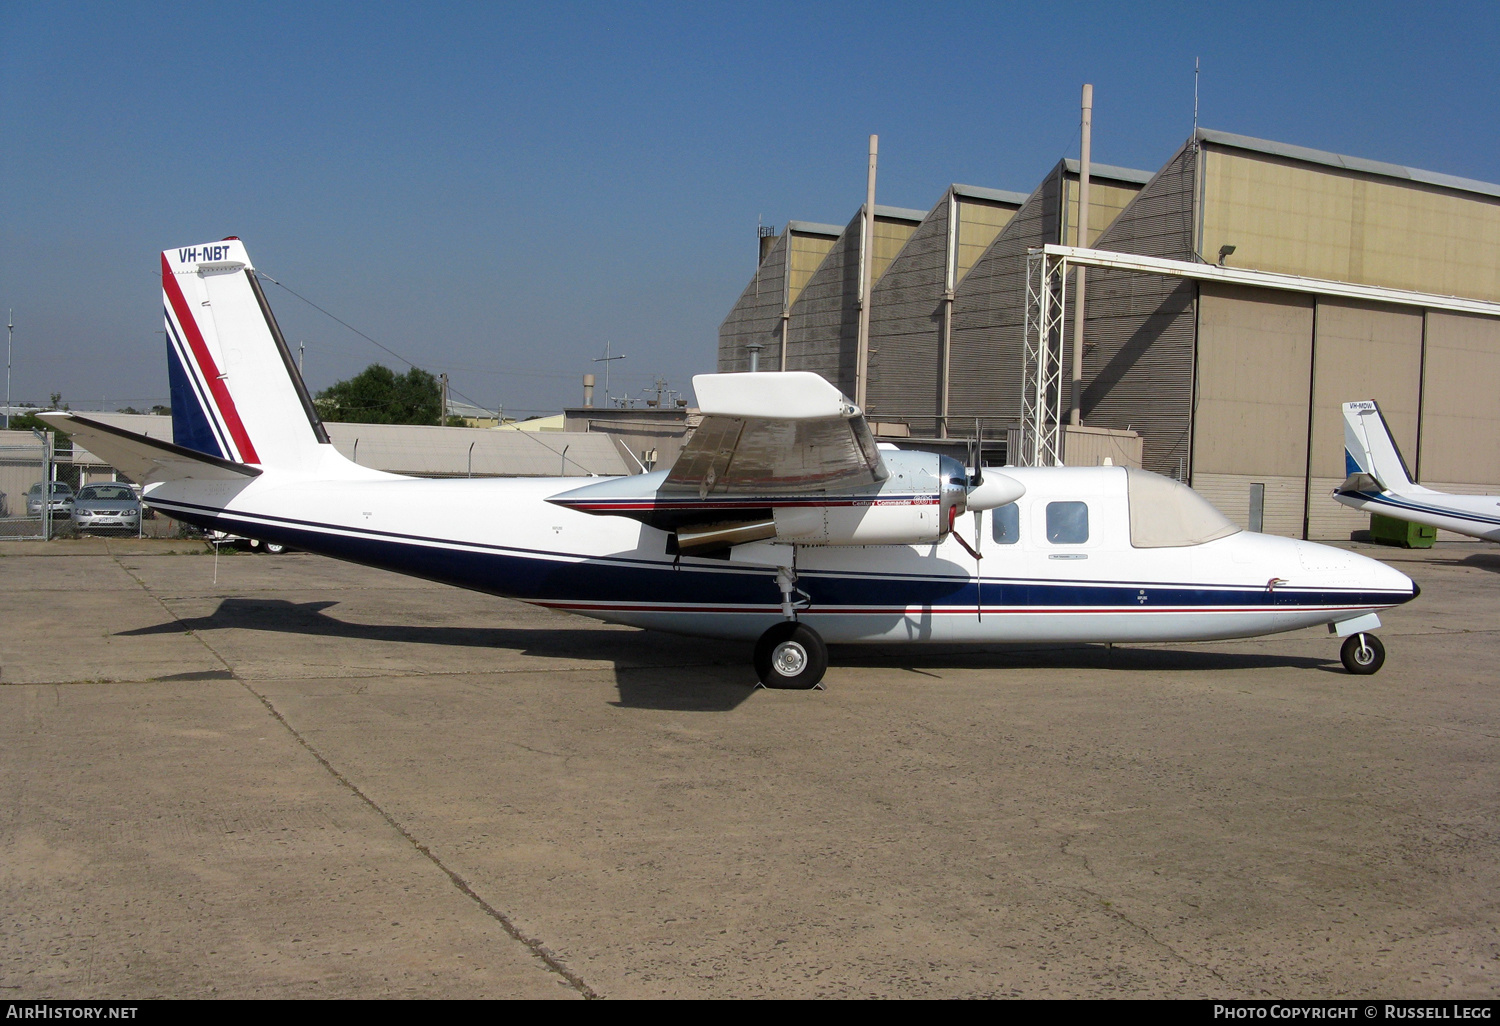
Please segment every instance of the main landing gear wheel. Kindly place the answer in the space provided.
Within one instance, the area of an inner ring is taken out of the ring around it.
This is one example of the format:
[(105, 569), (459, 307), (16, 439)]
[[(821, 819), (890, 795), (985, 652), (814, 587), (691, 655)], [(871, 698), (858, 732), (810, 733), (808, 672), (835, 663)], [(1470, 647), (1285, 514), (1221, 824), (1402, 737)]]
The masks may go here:
[(1348, 673), (1359, 675), (1369, 675), (1379, 671), (1385, 660), (1385, 650), (1380, 640), (1374, 634), (1359, 633), (1348, 636), (1341, 647), (1341, 660)]
[(285, 545), (281, 543), (271, 542), (265, 542), (262, 547), (266, 553), (274, 555), (284, 553), (286, 549)]
[(828, 661), (826, 645), (815, 631), (803, 624), (792, 621), (784, 621), (768, 629), (757, 642), (754, 653), (754, 665), (759, 680), (766, 688), (807, 690), (817, 686), (826, 672)]

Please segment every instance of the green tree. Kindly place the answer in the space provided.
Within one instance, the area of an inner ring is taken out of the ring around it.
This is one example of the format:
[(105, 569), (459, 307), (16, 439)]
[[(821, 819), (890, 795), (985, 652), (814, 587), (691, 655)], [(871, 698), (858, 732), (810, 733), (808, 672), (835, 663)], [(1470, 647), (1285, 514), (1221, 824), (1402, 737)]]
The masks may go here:
[[(26, 431), (55, 432), (54, 443), (54, 456), (69, 456), (73, 450), (71, 435), (65, 432), (58, 431), (32, 413), (10, 417), (9, 430)], [(59, 464), (55, 475), (57, 480), (64, 482), (76, 489), (80, 486), (80, 472), (78, 467), (71, 463)]]
[(441, 405), (441, 385), (430, 372), (414, 367), (401, 376), (377, 362), (350, 379), (336, 383), (318, 394), (316, 404), (319, 415), (327, 421), (397, 424), (437, 424)]
[[(55, 431), (53, 427), (40, 419), (34, 412), (20, 415), (12, 416), (9, 421), (10, 430), (21, 431)], [(71, 437), (68, 433), (56, 430), (55, 446), (60, 451), (71, 451), (72, 446)]]

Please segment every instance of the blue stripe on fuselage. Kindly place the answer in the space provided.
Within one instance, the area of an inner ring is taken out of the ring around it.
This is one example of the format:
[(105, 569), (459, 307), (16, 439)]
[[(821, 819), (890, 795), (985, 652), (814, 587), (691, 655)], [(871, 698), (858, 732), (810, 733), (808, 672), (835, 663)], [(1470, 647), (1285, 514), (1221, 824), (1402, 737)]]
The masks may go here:
[[(761, 568), (718, 566), (634, 557), (569, 557), (565, 554), (463, 544), (385, 534), (353, 528), (287, 521), (272, 525), (176, 503), (157, 503), (173, 516), (198, 525), (285, 544), (337, 558), (460, 587), (527, 601), (567, 604), (680, 604), (731, 607), (779, 608), (780, 596), (773, 575)], [(955, 576), (882, 575), (875, 572), (801, 572), (798, 586), (812, 596), (813, 608), (905, 609), (912, 607), (976, 606), (982, 594), (984, 606), (1134, 609), (1191, 608), (1290, 609), (1302, 606), (1386, 606), (1408, 601), (1413, 595), (1364, 591), (1196, 587), (1171, 584), (985, 579)]]
[[(1388, 493), (1350, 492), (1342, 493), (1360, 498), (1373, 505), (1386, 506), (1405, 512), (1444, 517), (1456, 520), (1466, 521), (1489, 527), (1500, 527), (1500, 517), (1488, 516), (1479, 513), (1423, 504)], [(1399, 519), (1399, 515), (1391, 514)]]

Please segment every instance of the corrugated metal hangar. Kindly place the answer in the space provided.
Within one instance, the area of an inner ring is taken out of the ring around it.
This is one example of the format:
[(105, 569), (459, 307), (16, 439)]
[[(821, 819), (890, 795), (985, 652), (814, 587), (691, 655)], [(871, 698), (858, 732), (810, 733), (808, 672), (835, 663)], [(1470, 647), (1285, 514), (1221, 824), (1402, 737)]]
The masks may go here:
[[(1208, 130), (1199, 130), (1154, 174), (1092, 164), (1087, 247), (1244, 271), (1236, 282), (1095, 266), (1088, 271), (1081, 413), (1086, 428), (1139, 431), (1144, 467), (1188, 481), (1238, 523), (1285, 535), (1332, 539), (1369, 526), (1366, 517), (1332, 501), (1328, 494), (1343, 478), (1341, 402), (1376, 398), (1418, 479), (1431, 487), (1467, 493), (1500, 492), (1500, 186)], [(1027, 251), (1045, 244), (1077, 245), (1079, 162), (1063, 159), (1028, 196), (954, 185), (928, 213), (877, 206), (866, 396), (867, 414), (888, 434), (936, 438), (973, 435), (978, 417), (988, 439), (1017, 424), (1023, 394)], [(765, 251), (758, 273), (720, 327), (719, 370), (747, 370), (750, 346), (760, 345), (760, 367), (816, 370), (855, 396), (862, 214), (844, 228), (793, 222)], [(1070, 444), (1067, 462), (1096, 462), (1101, 448)], [(1252, 272), (1297, 276), (1292, 286)], [(1072, 352), (1070, 317), (1061, 348)]]

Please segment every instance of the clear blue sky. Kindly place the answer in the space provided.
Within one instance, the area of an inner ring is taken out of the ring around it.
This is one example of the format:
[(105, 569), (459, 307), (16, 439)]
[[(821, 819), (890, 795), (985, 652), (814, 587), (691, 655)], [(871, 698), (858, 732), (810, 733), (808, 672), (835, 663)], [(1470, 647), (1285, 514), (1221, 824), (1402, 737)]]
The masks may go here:
[[(149, 404), (167, 396), (156, 251), (238, 234), (261, 270), (433, 372), (448, 371), (458, 392), (515, 413), (546, 412), (581, 401), (580, 377), (609, 342), (629, 359), (615, 365), (614, 391), (638, 393), (659, 373), (684, 390), (692, 374), (714, 369), (717, 327), (754, 271), (756, 217), (846, 223), (863, 199), (866, 135), (881, 135), (880, 202), (928, 209), (951, 181), (1029, 192), (1058, 157), (1077, 154), (1078, 86), (1095, 83), (1094, 160), (1155, 171), (1191, 131), (1194, 57), (1202, 57), (1201, 125), (1489, 181), (1500, 181), (1500, 18), (1493, 4), (1390, 3), (1138, 4), (797, 3), (785, 4), (45, 3), (13, 0), (0, 9), (0, 310), (15, 307), (14, 397), (41, 400), (56, 390), (77, 409)], [(306, 340), (309, 384), (320, 389), (378, 359), (400, 364), (280, 289), (267, 290), (291, 341)]]

